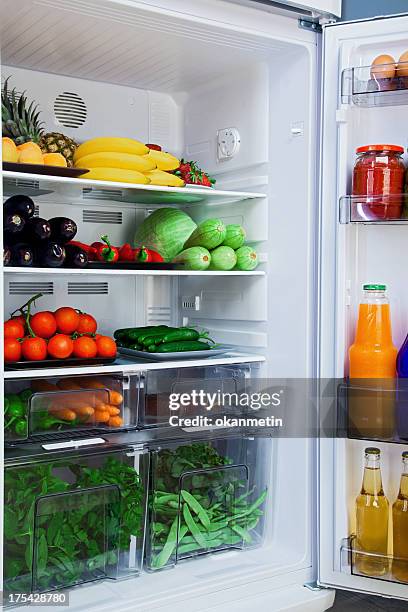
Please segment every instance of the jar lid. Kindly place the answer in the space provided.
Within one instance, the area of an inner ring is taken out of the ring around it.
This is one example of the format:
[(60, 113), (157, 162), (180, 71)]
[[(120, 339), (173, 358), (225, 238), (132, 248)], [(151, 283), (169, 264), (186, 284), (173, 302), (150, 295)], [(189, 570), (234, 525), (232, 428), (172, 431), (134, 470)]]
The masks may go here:
[(363, 286), (363, 290), (366, 291), (385, 291), (386, 289), (386, 285), (382, 284), (364, 284)]
[(365, 454), (368, 455), (373, 455), (380, 456), (381, 452), (380, 449), (379, 449), (375, 447), (369, 447), (365, 449)]
[(396, 145), (382, 144), (375, 144), (371, 145), (359, 146), (356, 150), (357, 153), (370, 152), (370, 151), (377, 152), (386, 150), (387, 151), (391, 151), (400, 153), (404, 153), (404, 147)]

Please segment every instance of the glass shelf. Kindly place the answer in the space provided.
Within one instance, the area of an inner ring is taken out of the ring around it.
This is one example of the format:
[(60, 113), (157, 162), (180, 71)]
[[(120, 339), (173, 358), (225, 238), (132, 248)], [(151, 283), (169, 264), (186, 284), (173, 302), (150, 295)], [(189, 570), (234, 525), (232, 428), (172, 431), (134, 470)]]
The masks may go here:
[(101, 199), (127, 203), (136, 203), (152, 205), (157, 204), (181, 205), (204, 204), (219, 204), (265, 198), (266, 194), (241, 191), (228, 191), (212, 188), (189, 186), (181, 188), (102, 181), (88, 180), (84, 178), (73, 178), (32, 174), (8, 171), (2, 171), (4, 195), (9, 196), (17, 193), (32, 196), (55, 193), (65, 196), (88, 199)]
[[(352, 104), (365, 107), (373, 107), (396, 106), (408, 104), (408, 76), (398, 76), (397, 72), (393, 78), (381, 78), (371, 74), (371, 65), (349, 68), (344, 70), (342, 74), (341, 95), (341, 101), (345, 104)], [(408, 62), (401, 62), (399, 65), (407, 64), (406, 69), (408, 73)], [(395, 66), (390, 63), (390, 70)]]
[(401, 584), (408, 584), (408, 559), (395, 557), (391, 555), (385, 555), (363, 551), (358, 548), (356, 537), (353, 534), (351, 537), (343, 540), (340, 550), (341, 571), (348, 574)]
[(399, 225), (408, 223), (408, 193), (403, 193), (389, 196), (363, 196), (349, 195), (341, 197), (339, 203), (339, 222), (342, 224), (354, 223), (369, 224), (384, 224)]
[(352, 439), (403, 444), (408, 445), (408, 379), (357, 379), (341, 382), (337, 388), (337, 436)]

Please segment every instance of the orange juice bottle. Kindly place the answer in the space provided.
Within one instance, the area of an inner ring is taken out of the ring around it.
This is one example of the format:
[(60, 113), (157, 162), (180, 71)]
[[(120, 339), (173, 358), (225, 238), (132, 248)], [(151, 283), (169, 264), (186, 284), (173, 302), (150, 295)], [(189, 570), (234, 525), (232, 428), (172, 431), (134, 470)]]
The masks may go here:
[(364, 437), (373, 438), (392, 438), (395, 431), (395, 385), (397, 348), (393, 345), (392, 336), (389, 301), (385, 294), (386, 286), (375, 284), (363, 285), (364, 295), (359, 307), (359, 312), (355, 340), (349, 350), (349, 373), (352, 384), (349, 389), (349, 426), (356, 433)]

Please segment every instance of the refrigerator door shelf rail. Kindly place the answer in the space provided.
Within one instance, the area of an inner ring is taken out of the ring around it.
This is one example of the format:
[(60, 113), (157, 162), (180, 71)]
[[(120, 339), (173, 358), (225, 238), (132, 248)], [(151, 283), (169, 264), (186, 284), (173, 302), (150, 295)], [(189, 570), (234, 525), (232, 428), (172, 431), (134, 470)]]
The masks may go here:
[(403, 193), (399, 194), (391, 195), (362, 196), (352, 195), (342, 196), (339, 201), (339, 220), (340, 224), (370, 224), (399, 225), (408, 223), (408, 193)]
[(397, 558), (392, 555), (386, 555), (359, 550), (357, 543), (356, 536), (352, 536), (343, 540), (340, 550), (341, 559), (341, 571), (345, 573), (357, 576), (371, 578), (384, 581), (408, 585), (408, 559), (402, 558)]
[[(341, 85), (341, 100), (343, 104), (353, 104), (358, 106), (367, 107), (399, 106), (408, 104), (408, 62), (402, 62), (398, 64), (399, 70), (397, 70), (394, 64), (389, 64), (381, 65), (381, 72), (373, 70), (371, 65), (369, 66), (353, 67), (343, 70)], [(387, 77), (382, 79), (381, 74)]]

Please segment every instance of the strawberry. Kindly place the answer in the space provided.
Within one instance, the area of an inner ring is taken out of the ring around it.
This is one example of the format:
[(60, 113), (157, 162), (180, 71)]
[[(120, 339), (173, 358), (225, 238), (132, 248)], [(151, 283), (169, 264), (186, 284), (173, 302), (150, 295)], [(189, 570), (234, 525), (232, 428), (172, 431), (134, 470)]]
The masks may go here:
[(145, 146), (152, 150), (161, 151), (162, 149), (160, 145), (154, 144), (149, 144), (151, 143), (145, 145)]
[(180, 165), (175, 174), (179, 176), (184, 180), (186, 184), (190, 184), (201, 185), (205, 186), (212, 187), (216, 181), (210, 177), (200, 169), (197, 163), (193, 161), (188, 162), (182, 159)]

